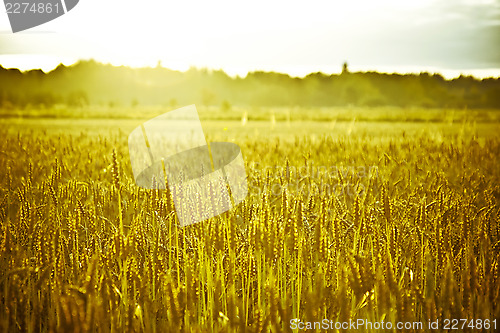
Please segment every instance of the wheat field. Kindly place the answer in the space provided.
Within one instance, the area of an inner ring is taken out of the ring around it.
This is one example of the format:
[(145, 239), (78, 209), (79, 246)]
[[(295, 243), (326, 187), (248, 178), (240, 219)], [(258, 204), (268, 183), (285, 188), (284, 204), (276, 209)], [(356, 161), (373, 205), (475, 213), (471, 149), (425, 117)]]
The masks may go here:
[[(4, 332), (289, 332), (293, 321), (315, 322), (327, 319), (337, 323), (362, 319), (372, 322), (421, 322), (425, 326), (439, 319), (438, 331), (445, 331), (444, 320), (467, 319), (467, 325), (460, 332), (496, 331), (492, 321), (500, 318), (500, 206), (500, 140), (498, 136), (464, 135), (458, 131), (442, 136), (423, 131), (409, 135), (297, 135), (285, 138), (247, 136), (239, 141), (246, 163), (249, 191), (247, 199), (232, 210), (207, 221), (182, 228), (178, 227), (172, 199), (169, 192), (137, 188), (131, 173), (125, 133), (91, 134), (86, 132), (59, 134), (3, 131), (0, 150), (0, 330)], [(406, 332), (426, 331), (414, 327), (402, 330)], [(400, 331), (394, 327), (380, 331)], [(325, 331), (317, 327), (307, 331)], [(363, 327), (358, 332), (373, 331)]]

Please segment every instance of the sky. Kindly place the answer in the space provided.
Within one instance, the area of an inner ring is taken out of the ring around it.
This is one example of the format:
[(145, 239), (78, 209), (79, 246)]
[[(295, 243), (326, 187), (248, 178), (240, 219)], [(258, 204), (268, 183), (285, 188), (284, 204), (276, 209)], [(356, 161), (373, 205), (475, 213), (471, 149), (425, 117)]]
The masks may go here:
[(464, 74), (471, 74), (477, 77), (500, 77), (500, 0), (419, 0), (414, 1), (392, 0), (307, 1), (255, 0), (249, 1), (227, 0), (140, 0), (80, 0), (77, 6), (66, 14), (50, 22), (23, 32), (12, 33), (7, 15), (3, 9), (0, 14), (0, 65), (9, 68), (52, 70), (60, 63), (69, 65), (81, 59), (95, 59), (100, 62), (139, 67), (161, 65), (170, 69), (187, 70), (190, 66), (222, 69), (231, 75), (245, 76), (248, 71), (260, 70), (287, 73), (293, 76), (304, 76), (311, 72), (339, 73), (344, 62), (348, 63), (351, 71), (377, 70), (383, 72), (438, 72), (449, 78)]

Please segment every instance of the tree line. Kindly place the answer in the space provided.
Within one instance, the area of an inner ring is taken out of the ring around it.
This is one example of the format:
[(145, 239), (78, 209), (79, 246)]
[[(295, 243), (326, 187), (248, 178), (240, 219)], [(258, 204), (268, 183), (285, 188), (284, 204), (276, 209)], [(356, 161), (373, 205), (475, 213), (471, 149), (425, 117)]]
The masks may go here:
[(159, 66), (155, 68), (143, 68), (117, 67), (91, 60), (79, 62), (71, 66), (60, 65), (52, 71), (45, 73), (39, 69), (22, 72), (17, 69), (6, 69), (0, 66), (0, 108), (52, 107), (57, 104), (65, 104), (71, 106), (102, 105), (114, 106), (165, 105), (173, 106), (191, 104), (218, 105), (225, 109), (232, 105), (251, 106), (294, 106), (315, 107), (338, 106), (385, 106), (439, 108), (487, 108), (500, 109), (500, 78), (477, 79), (471, 76), (462, 76), (448, 81), (439, 74), (390, 74), (374, 72), (350, 72), (345, 64), (341, 74), (312, 73), (303, 78), (291, 77), (287, 74), (257, 71), (249, 73), (246, 77), (231, 77), (221, 70), (212, 70), (192, 68), (184, 72), (172, 70)]

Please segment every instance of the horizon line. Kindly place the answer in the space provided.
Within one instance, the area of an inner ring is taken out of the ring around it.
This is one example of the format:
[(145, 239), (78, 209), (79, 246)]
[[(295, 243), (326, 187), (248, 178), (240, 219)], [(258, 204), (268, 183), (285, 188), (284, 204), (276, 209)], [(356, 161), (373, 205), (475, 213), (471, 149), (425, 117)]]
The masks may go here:
[[(50, 66), (12, 66), (6, 65), (5, 62), (0, 61), (0, 66), (5, 69), (16, 69), (23, 73), (35, 70), (40, 70), (45, 74), (49, 74), (61, 66), (66, 67), (71, 67), (80, 63), (91, 62), (106, 66), (111, 66), (116, 68), (125, 67), (132, 69), (151, 69), (160, 68), (178, 72), (185, 73), (193, 69), (198, 70), (217, 71), (221, 71), (229, 77), (233, 79), (238, 78), (244, 78), (253, 73), (271, 73), (289, 76), (291, 78), (296, 78), (303, 79), (310, 75), (321, 74), (329, 76), (342, 74), (342, 70), (338, 71), (319, 70), (307, 71), (302, 71), (302, 75), (297, 73), (294, 74), (289, 71), (276, 69), (264, 69), (233, 70), (226, 68), (217, 68), (201, 65), (195, 65), (183, 66), (175, 68), (177, 66), (164, 66), (159, 59), (156, 65), (149, 64), (135, 65), (119, 63), (115, 63), (108, 61), (102, 61), (92, 58), (89, 59), (79, 59), (69, 62), (62, 61)], [(417, 69), (418, 66), (402, 66), (415, 69), (411, 70), (402, 71), (392, 70), (387, 70), (381, 69), (388, 66), (382, 66), (378, 69), (371, 69), (366, 66), (353, 66), (354, 68), (347, 71), (352, 74), (374, 73), (390, 75), (419, 75), (423, 74), (434, 75), (438, 75), (449, 81), (463, 77), (471, 77), (478, 80), (491, 79), (500, 79), (500, 68), (464, 69), (440, 69), (430, 66), (426, 69)], [(495, 74), (476, 75), (481, 72), (498, 72)]]

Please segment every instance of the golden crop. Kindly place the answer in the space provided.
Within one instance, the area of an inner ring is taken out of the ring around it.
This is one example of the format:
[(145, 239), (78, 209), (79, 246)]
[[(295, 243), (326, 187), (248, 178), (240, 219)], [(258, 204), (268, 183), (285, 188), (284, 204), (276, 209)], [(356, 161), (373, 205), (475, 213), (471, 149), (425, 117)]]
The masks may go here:
[(373, 321), (429, 321), (448, 318), (500, 319), (500, 222), (499, 218), (500, 178), (500, 139), (492, 138), (482, 140), (453, 135), (441, 140), (425, 135), (394, 137), (353, 136), (349, 137), (296, 137), (294, 141), (248, 138), (239, 142), (247, 164), (249, 195), (240, 206), (213, 219), (183, 228), (178, 227), (170, 193), (138, 189), (131, 176), (124, 135), (47, 135), (3, 133), (0, 145), (0, 329), (5, 332), (105, 332), (134, 331), (163, 332), (290, 331), (290, 319), (299, 318), (303, 321), (365, 319)]

